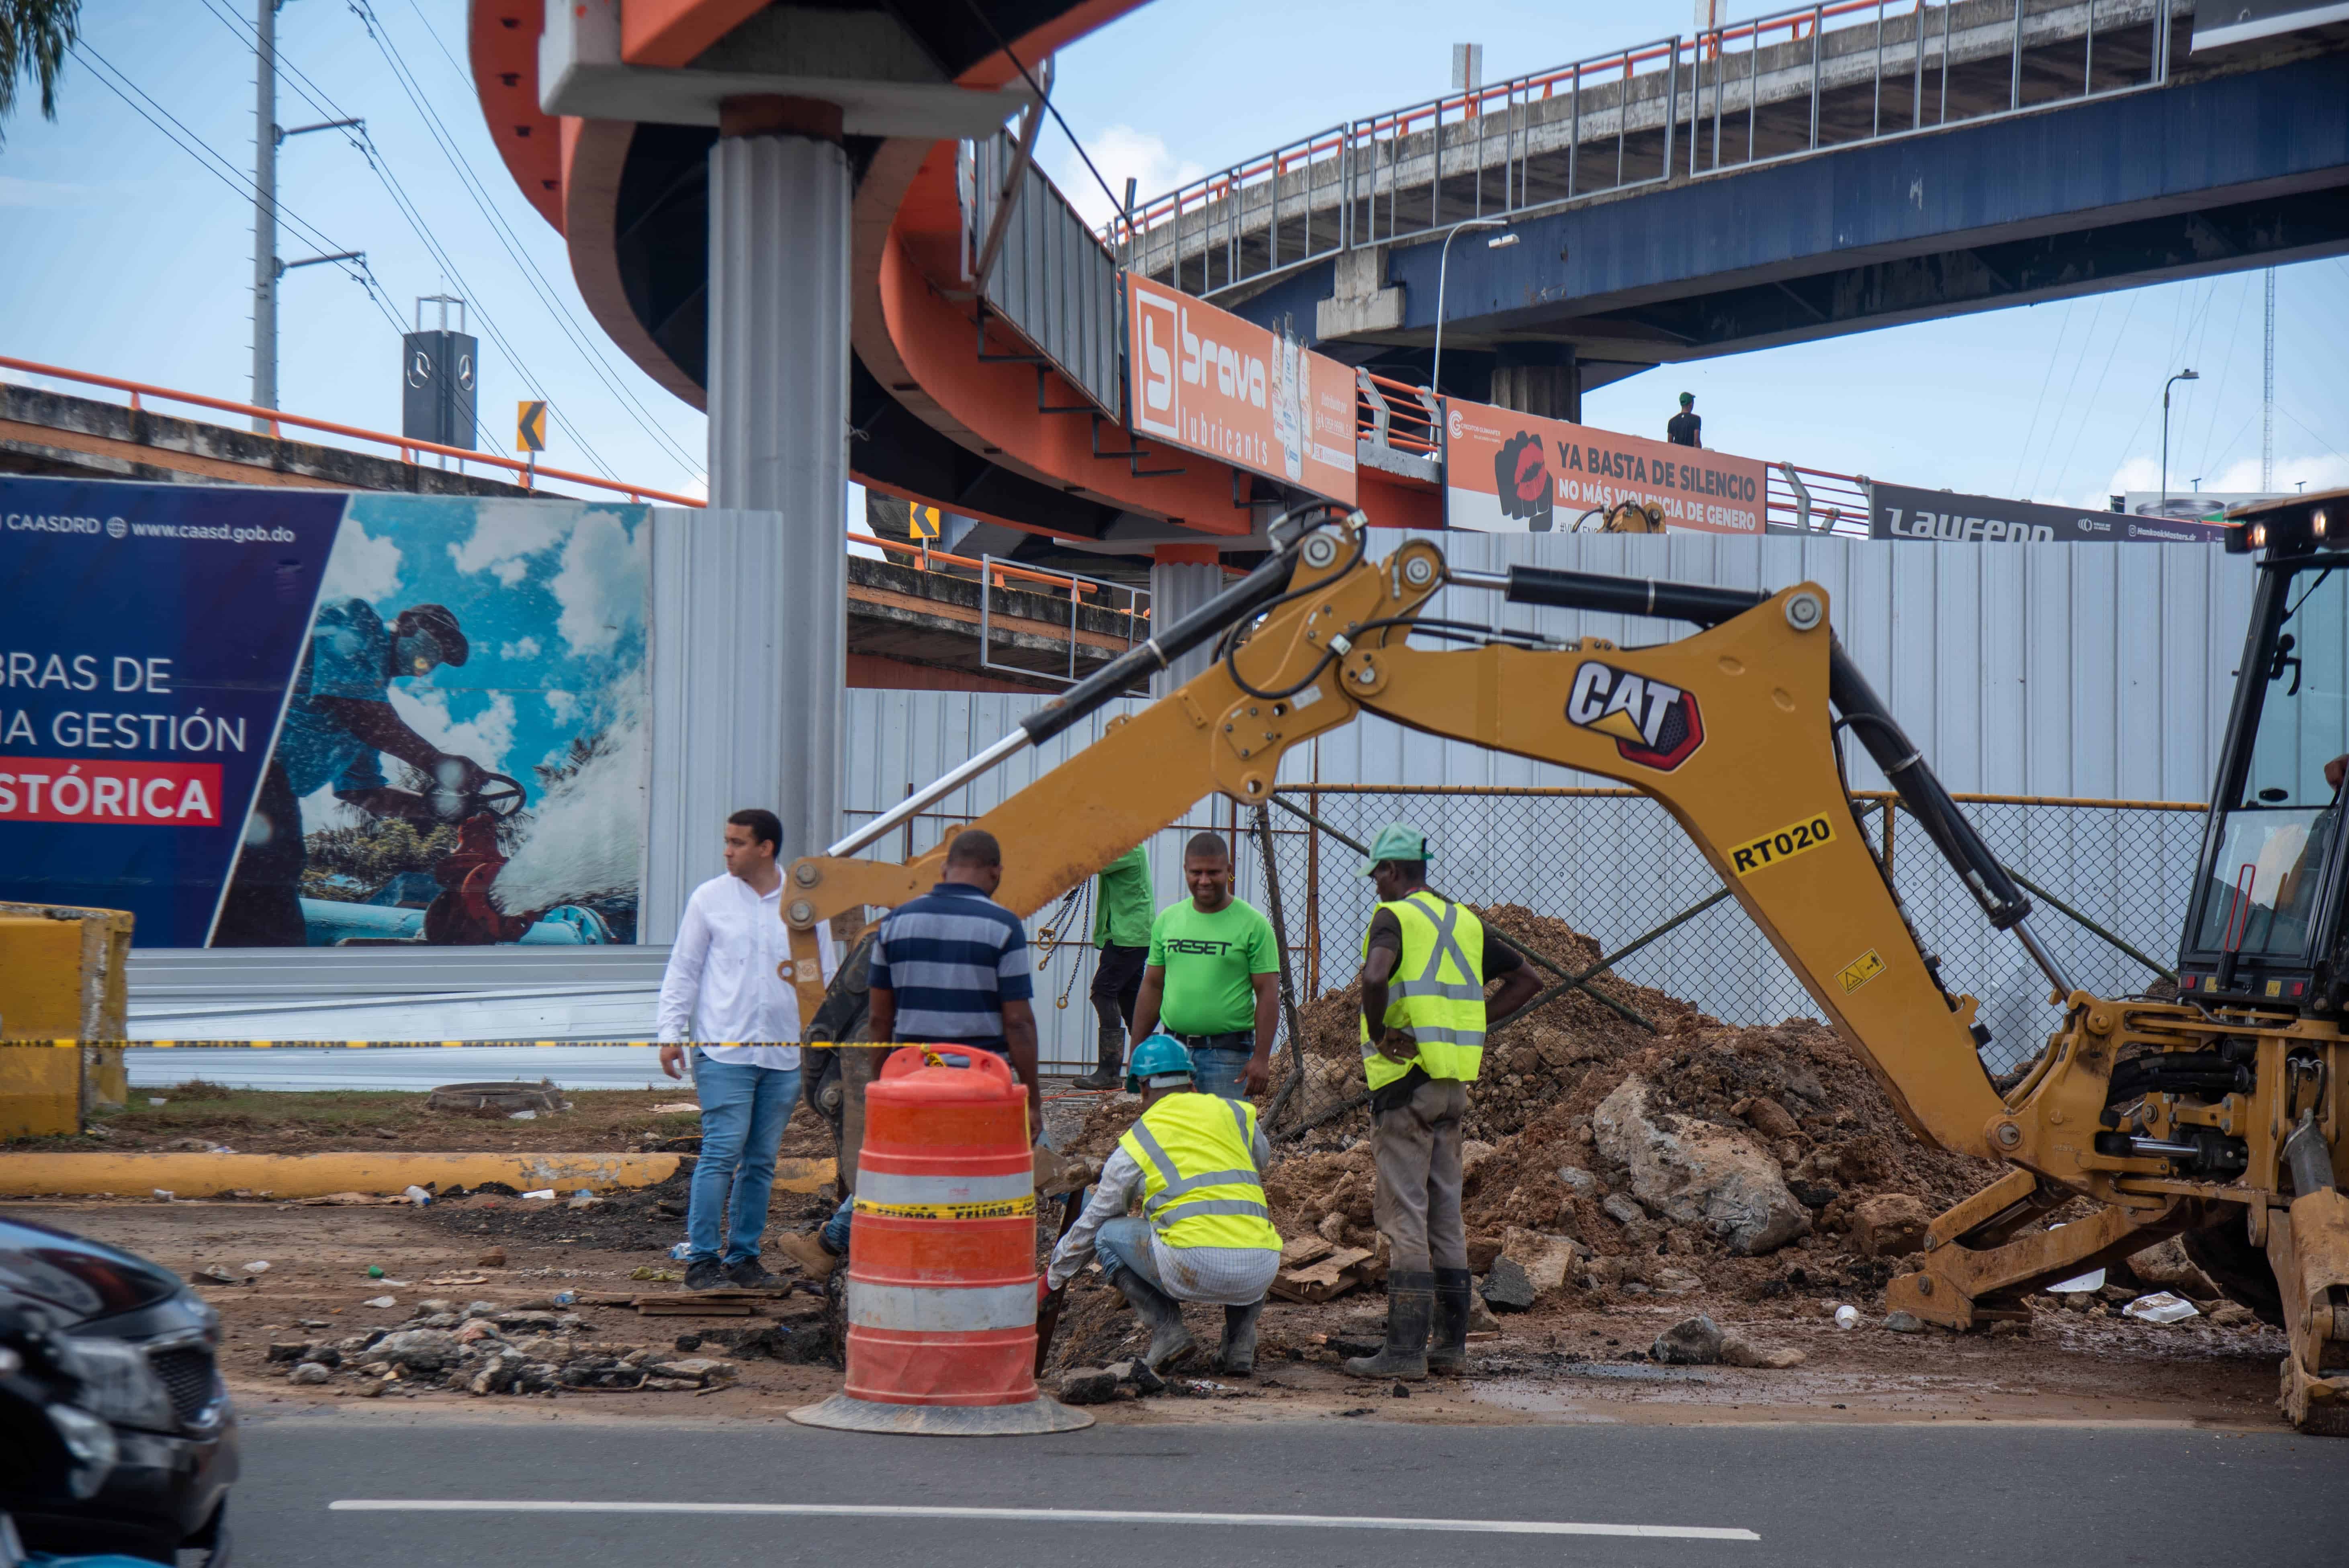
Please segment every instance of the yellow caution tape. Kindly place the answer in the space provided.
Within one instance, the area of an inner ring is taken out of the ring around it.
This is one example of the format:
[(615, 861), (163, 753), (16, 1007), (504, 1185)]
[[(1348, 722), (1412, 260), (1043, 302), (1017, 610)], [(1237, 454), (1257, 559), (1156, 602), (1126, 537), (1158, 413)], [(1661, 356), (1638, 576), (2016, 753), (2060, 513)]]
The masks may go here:
[(854, 1201), (854, 1213), (890, 1218), (960, 1221), (1008, 1218), (1032, 1218), (1037, 1208), (1032, 1193), (1025, 1197), (961, 1204), (884, 1203), (858, 1198)]

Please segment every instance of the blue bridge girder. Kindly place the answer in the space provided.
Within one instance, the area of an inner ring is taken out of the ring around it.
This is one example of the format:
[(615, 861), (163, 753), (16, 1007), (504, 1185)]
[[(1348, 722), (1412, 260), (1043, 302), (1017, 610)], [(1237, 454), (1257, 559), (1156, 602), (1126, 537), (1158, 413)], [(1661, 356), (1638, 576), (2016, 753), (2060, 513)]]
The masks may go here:
[[(2349, 253), (2349, 56), (2337, 38), (2317, 37), (2286, 63), (2057, 105), (1635, 190), (1511, 222), (1517, 243), (1492, 250), (1474, 230), (1453, 245), (1444, 298), (1445, 391), (1481, 398), (1495, 363), (1575, 364), (1581, 391), (1650, 367), (1973, 312)], [(1261, 284), (1216, 292), (1216, 302), (1268, 326), (1286, 322), (1350, 363), (1423, 367), (1434, 333), (1442, 230), (1300, 265)], [(1373, 325), (1315, 332), (1340, 295), (1384, 304)]]

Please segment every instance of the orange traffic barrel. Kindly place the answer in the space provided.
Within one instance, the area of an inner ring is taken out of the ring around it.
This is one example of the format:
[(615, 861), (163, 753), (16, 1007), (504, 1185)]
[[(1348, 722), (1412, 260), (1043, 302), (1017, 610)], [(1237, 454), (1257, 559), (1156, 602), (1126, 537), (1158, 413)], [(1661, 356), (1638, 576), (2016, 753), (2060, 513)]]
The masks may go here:
[(1009, 1066), (993, 1052), (909, 1046), (893, 1052), (865, 1093), (865, 1135), (858, 1161), (846, 1281), (846, 1370), (843, 1393), (791, 1415), (802, 1424), (861, 1430), (981, 1435), (1069, 1430), (1091, 1425), (1091, 1418), (1040, 1394), (1034, 1377), (1038, 1284), (1033, 1168), (1026, 1122), (1026, 1096)]

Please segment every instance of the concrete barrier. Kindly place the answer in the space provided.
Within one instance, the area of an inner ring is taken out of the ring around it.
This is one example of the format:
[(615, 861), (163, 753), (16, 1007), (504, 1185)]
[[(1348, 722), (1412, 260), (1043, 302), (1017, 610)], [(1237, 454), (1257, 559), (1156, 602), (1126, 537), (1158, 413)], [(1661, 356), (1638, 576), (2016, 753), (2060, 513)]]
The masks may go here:
[[(410, 1185), (471, 1188), (493, 1181), (522, 1190), (597, 1191), (655, 1186), (677, 1173), (682, 1157), (666, 1153), (324, 1152), (296, 1155), (217, 1153), (0, 1152), (0, 1199), (101, 1194), (143, 1196), (159, 1188), (183, 1198), (206, 1198), (240, 1191), (287, 1200), (350, 1191), (397, 1196)], [(833, 1161), (784, 1159), (779, 1161), (775, 1187), (792, 1193), (813, 1193), (834, 1176)]]
[[(134, 919), (129, 913), (70, 906), (0, 903), (0, 1041), (118, 1040), (126, 1033), (127, 1000), (126, 968)], [(128, 1084), (121, 1049), (78, 1047), (63, 1049), (0, 1050), (0, 1139), (78, 1132), (90, 1108), (120, 1104), (127, 1100)]]

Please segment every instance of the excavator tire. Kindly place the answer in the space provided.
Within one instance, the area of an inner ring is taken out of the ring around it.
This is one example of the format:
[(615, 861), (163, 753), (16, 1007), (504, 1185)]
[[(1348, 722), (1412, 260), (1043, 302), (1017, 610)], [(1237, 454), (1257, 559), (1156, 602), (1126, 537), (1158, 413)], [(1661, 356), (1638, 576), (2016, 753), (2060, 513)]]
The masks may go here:
[(2281, 1294), (2266, 1253), (2250, 1243), (2240, 1218), (2181, 1234), (2180, 1240), (2187, 1254), (2231, 1300), (2251, 1310), (2263, 1323), (2281, 1327), (2284, 1321)]

